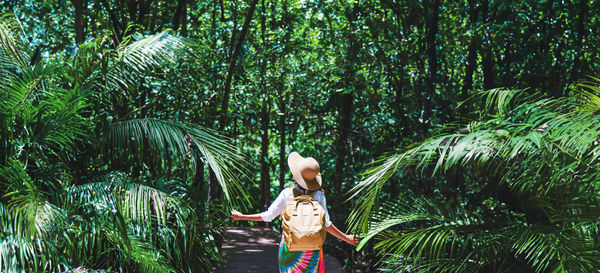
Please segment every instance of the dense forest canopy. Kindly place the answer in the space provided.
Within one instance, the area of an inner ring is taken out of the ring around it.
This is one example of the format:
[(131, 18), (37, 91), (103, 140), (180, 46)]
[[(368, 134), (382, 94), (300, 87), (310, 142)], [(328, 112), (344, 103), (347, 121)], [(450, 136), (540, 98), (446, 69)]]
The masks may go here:
[(396, 0), (246, 0), (242, 1), (158, 0), (0, 0), (0, 272), (63, 271), (77, 267), (132, 272), (207, 272), (221, 261), (219, 246), (229, 207), (256, 212), (264, 209), (278, 193), (292, 181), (285, 159), (294, 150), (319, 161), (332, 218), (338, 226), (367, 236), (359, 253), (335, 240), (328, 240), (324, 251), (335, 254), (349, 270), (427, 272), (539, 272), (592, 272), (600, 256), (598, 244), (597, 148), (598, 73), (600, 4), (596, 1)]

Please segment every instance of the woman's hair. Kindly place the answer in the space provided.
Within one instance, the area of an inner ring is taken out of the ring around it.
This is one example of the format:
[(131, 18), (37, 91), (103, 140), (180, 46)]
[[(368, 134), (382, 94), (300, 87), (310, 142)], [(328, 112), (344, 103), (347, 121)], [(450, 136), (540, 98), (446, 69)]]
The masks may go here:
[(317, 190), (309, 190), (302, 187), (297, 183), (294, 183), (293, 191), (294, 195), (295, 196), (304, 195), (308, 195), (313, 196), (316, 191), (321, 191), (324, 193), (325, 193), (323, 189), (321, 188)]

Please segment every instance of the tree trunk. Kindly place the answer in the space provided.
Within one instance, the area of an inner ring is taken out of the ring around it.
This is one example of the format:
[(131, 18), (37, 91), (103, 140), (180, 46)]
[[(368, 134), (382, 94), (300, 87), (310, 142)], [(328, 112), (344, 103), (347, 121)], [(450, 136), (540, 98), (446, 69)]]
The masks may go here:
[[(494, 67), (493, 69), (494, 64), (493, 55), (491, 51), (490, 37), (489, 32), (486, 31), (486, 38), (487, 42), (482, 59), (482, 66), (484, 81), (484, 89), (487, 90), (494, 88), (495, 85), (494, 80)], [(489, 25), (489, 0), (485, 0), (483, 3), (482, 10), (483, 20), (486, 25)]]
[[(287, 126), (286, 122), (287, 114), (287, 105), (289, 101), (289, 91), (285, 91), (285, 86), (284, 79), (285, 81), (286, 70), (284, 66), (280, 67), (282, 71), (278, 82), (279, 84), (278, 89), (284, 93), (279, 95), (279, 107), (281, 114), (279, 117), (280, 144), (279, 155), (279, 190), (281, 191), (285, 188), (286, 174), (288, 172), (286, 147), (287, 143)], [(287, 1), (282, 2), (282, 15), (276, 18), (272, 18), (273, 22), (280, 18), (282, 25), (287, 25), (286, 32), (284, 35), (283, 45), (284, 45), (282, 57), (285, 59), (289, 51), (289, 44), (291, 33), (293, 33), (292, 25), (288, 18), (290, 18), (287, 7)], [(275, 15), (274, 10), (271, 14)]]
[(334, 200), (333, 204), (340, 204), (342, 197), (342, 187), (344, 179), (345, 157), (347, 153), (347, 148), (348, 136), (351, 129), (351, 125), (353, 106), (353, 99), (352, 94), (344, 94), (340, 95), (339, 102), (338, 137), (336, 144), (336, 161), (334, 181)]
[(494, 63), (491, 52), (488, 50), (485, 51), (482, 61), (482, 66), (484, 81), (484, 89), (487, 90), (494, 88), (495, 84), (493, 67)]
[(394, 84), (394, 90), (395, 88), (394, 97), (394, 102), (396, 105), (394, 113), (395, 115), (400, 121), (401, 128), (396, 132), (399, 134), (398, 137), (403, 138), (410, 125), (409, 124), (406, 112), (404, 108), (405, 106), (403, 102), (403, 93), (402, 84), (392, 75), (392, 71), (388, 70), (388, 77)]
[(75, 12), (74, 24), (75, 32), (75, 40), (77, 44), (82, 44), (85, 40), (85, 34), (86, 22), (83, 17), (83, 11), (85, 7), (86, 5), (87, 7), (87, 0), (71, 0), (72, 5), (73, 4)]
[(232, 22), (231, 36), (229, 40), (229, 44), (228, 49), (226, 53), (229, 54), (226, 56), (230, 57), (233, 53), (234, 49), (234, 47), (236, 44), (236, 40), (238, 28), (238, 13), (237, 2), (233, 2), (233, 8), (231, 14), (231, 24)]
[(426, 36), (428, 63), (429, 69), (428, 74), (428, 79), (426, 83), (426, 89), (424, 98), (423, 125), (422, 123), (423, 130), (423, 134), (426, 135), (429, 127), (429, 123), (431, 123), (432, 107), (432, 101), (435, 90), (437, 70), (437, 61), (436, 42), (436, 37), (439, 27), (438, 20), (439, 22), (439, 12), (440, 0), (432, 0), (434, 1), (427, 6), (426, 13), (430, 13), (430, 18), (426, 20)]
[[(351, 129), (352, 112), (353, 104), (353, 96), (351, 92), (355, 92), (352, 90), (338, 96), (338, 109), (339, 113), (338, 122), (338, 139), (336, 143), (336, 162), (334, 180), (334, 194), (333, 203), (336, 204), (340, 203), (342, 198), (342, 187), (344, 180), (345, 159), (347, 152), (348, 135)], [(355, 69), (354, 65), (359, 51), (359, 44), (356, 38), (356, 29), (355, 22), (360, 11), (359, 1), (355, 1), (351, 9), (346, 10), (346, 17), (349, 24), (348, 37), (348, 48), (345, 62), (344, 77), (350, 88), (356, 88)]]
[(347, 151), (348, 136), (351, 129), (353, 102), (353, 92), (357, 85), (355, 77), (355, 66), (356, 60), (359, 50), (359, 43), (356, 38), (355, 23), (360, 12), (359, 1), (355, 1), (353, 7), (346, 10), (346, 17), (349, 25), (347, 34), (348, 44), (347, 55), (345, 56), (344, 81), (351, 90), (342, 94), (337, 94), (338, 106), (338, 138), (336, 142), (336, 161), (334, 179), (334, 192), (332, 204), (339, 204), (342, 199), (342, 186), (344, 182), (344, 176), (345, 162)]
[(263, 102), (261, 113), (261, 156), (260, 160), (261, 170), (261, 186), (262, 194), (261, 201), (263, 210), (267, 209), (269, 204), (270, 188), (270, 182), (268, 154), (269, 144), (268, 130), (269, 122), (268, 100)]
[(199, 205), (199, 202), (202, 198), (202, 185), (205, 183), (204, 178), (204, 171), (205, 165), (203, 161), (198, 158), (196, 161), (196, 174), (195, 172), (193, 183), (194, 187), (194, 191), (198, 193), (196, 193), (196, 197), (194, 200), (196, 201), (196, 205)]
[(287, 93), (280, 97), (280, 107), (281, 115), (279, 116), (280, 138), (279, 161), (279, 185), (280, 191), (284, 189), (285, 185), (285, 175), (287, 171), (286, 161), (286, 121)]
[(220, 12), (220, 19), (223, 23), (225, 21), (224, 12), (224, 5), (223, 0), (219, 0)]
[(109, 15), (109, 17), (112, 23), (113, 31), (113, 42), (115, 46), (119, 44), (123, 37), (123, 32), (124, 30), (122, 29), (118, 19), (114, 11), (108, 3), (107, 0), (101, 0), (101, 3), (104, 7)]
[[(261, 113), (261, 178), (262, 192), (262, 197), (263, 211), (268, 210), (270, 195), (270, 181), (268, 153), (269, 145), (269, 137), (268, 133), (270, 119), (269, 118), (269, 109), (270, 101), (269, 94), (266, 88), (266, 82), (265, 75), (266, 71), (265, 48), (265, 33), (266, 29), (265, 6), (264, 0), (261, 0), (261, 43), (260, 47), (261, 49), (260, 76), (262, 92), (264, 95), (263, 103)], [(265, 221), (265, 227), (268, 227), (268, 223)]]
[(139, 6), (138, 0), (129, 0), (127, 3), (127, 8), (129, 15), (130, 18), (129, 19), (130, 22), (137, 22), (137, 10), (138, 4)]
[[(469, 19), (470, 27), (472, 35), (471, 40), (469, 44), (468, 50), (467, 63), (465, 71), (464, 84), (462, 88), (460, 97), (462, 101), (466, 101), (469, 95), (469, 91), (473, 89), (473, 76), (477, 63), (477, 42), (476, 25), (478, 13), (475, 0), (468, 0), (469, 10)], [(469, 110), (466, 103), (461, 110), (462, 116), (469, 112)]]
[(138, 6), (138, 13), (136, 23), (141, 25), (143, 26), (145, 25), (144, 22), (148, 13), (149, 12), (151, 3), (154, 0), (149, 0), (145, 1), (141, 0), (137, 0), (139, 1)]
[[(180, 34), (183, 36), (187, 36), (187, 32), (188, 12), (187, 4), (188, 2), (186, 0), (186, 4), (183, 9), (183, 12), (181, 20), (181, 29)], [(193, 0), (188, 0), (191, 2), (188, 4), (193, 5)]]
[(181, 25), (184, 17), (185, 11), (187, 9), (187, 5), (186, 0), (178, 0), (178, 2), (175, 13), (173, 19), (173, 30), (177, 31)]
[(578, 6), (579, 12), (577, 16), (576, 32), (577, 34), (575, 41), (575, 45), (574, 48), (576, 52), (576, 56), (573, 64), (571, 73), (570, 82), (574, 82), (578, 80), (581, 75), (582, 70), (581, 67), (581, 57), (583, 50), (583, 41), (587, 33), (585, 26), (585, 22), (586, 16), (588, 9), (587, 4), (588, 6), (588, 0), (581, 0)]
[[(388, 56), (386, 51), (378, 45), (378, 51), (382, 52), (382, 59), (380, 60), (385, 66), (385, 74), (394, 93), (394, 116), (401, 122), (399, 130), (395, 130), (394, 135), (393, 145), (397, 145), (403, 138), (409, 126), (407, 115), (405, 111), (406, 106), (403, 99), (404, 93), (403, 87), (407, 86), (407, 82), (402, 78), (400, 78), (401, 73), (405, 73), (401, 67), (405, 66), (404, 62), (394, 60), (405, 60), (407, 56), (406, 55), (400, 56), (401, 52), (394, 52)], [(397, 24), (396, 37), (397, 39), (396, 44), (399, 48), (402, 47), (402, 38), (405, 32), (402, 25), (404, 15), (405, 15), (400, 6), (396, 5), (392, 0), (383, 0), (381, 4), (392, 10)], [(392, 196), (395, 189), (398, 183), (392, 183)]]
[(0, 155), (0, 165), (5, 165), (8, 160), (13, 154), (13, 143), (11, 143), (13, 136), (13, 129), (9, 120), (8, 116), (3, 113), (0, 113), (0, 148), (2, 152)]
[[(208, 178), (209, 182), (208, 199), (212, 201), (214, 199), (218, 199), (221, 197), (222, 193), (220, 186), (217, 181), (213, 171), (209, 167), (209, 176)], [(214, 121), (217, 117), (217, 110), (216, 106), (210, 108), (210, 111), (208, 115), (208, 119), (207, 126), (213, 129)], [(211, 36), (215, 37), (217, 27), (216, 26), (216, 8), (215, 6), (212, 13), (211, 28)], [(218, 90), (217, 79), (218, 70), (215, 66), (212, 71), (213, 77), (212, 84), (213, 82), (213, 90)], [(217, 39), (213, 38), (212, 48), (216, 48), (217, 43)], [(212, 102), (208, 105), (217, 105), (217, 103), (212, 103)]]
[(199, 152), (195, 150), (192, 144), (190, 139), (187, 139), (190, 150), (193, 154), (195, 161), (196, 166), (195, 167), (195, 173), (193, 177), (191, 186), (190, 191), (191, 198), (194, 203), (194, 205), (199, 206), (203, 198), (202, 190), (204, 182), (204, 171), (205, 165), (203, 161)]

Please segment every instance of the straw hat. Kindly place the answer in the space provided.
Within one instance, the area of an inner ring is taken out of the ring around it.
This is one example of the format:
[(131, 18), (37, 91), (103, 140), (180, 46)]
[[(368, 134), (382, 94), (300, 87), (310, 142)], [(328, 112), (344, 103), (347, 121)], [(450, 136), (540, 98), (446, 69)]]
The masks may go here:
[(304, 158), (296, 152), (292, 152), (288, 158), (288, 164), (293, 175), (293, 179), (303, 188), (309, 190), (317, 190), (321, 188), (322, 182), (319, 164), (314, 158), (310, 157)]

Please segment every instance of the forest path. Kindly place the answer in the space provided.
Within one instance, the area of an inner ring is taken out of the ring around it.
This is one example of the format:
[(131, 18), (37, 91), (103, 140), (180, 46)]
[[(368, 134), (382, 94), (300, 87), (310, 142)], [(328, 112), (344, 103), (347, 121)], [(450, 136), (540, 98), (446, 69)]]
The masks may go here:
[[(251, 227), (229, 227), (225, 234), (225, 240), (222, 248), (228, 261), (219, 268), (217, 268), (216, 273), (275, 273), (279, 272), (277, 266), (278, 246), (281, 239), (281, 235), (267, 228)], [(342, 267), (336, 259), (326, 254), (325, 257), (325, 268), (327, 273), (343, 273)]]

